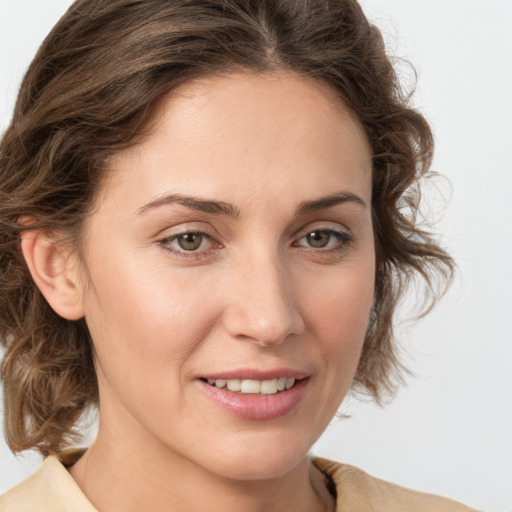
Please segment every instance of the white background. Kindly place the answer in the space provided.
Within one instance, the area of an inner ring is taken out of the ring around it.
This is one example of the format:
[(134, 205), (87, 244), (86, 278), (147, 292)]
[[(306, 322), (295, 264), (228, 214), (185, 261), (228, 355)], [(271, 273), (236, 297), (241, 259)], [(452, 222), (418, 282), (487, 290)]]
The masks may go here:
[[(414, 375), (392, 403), (384, 408), (350, 399), (343, 410), (353, 418), (335, 422), (314, 448), (315, 453), (358, 466), (379, 477), (417, 489), (445, 495), (490, 512), (512, 512), (512, 253), (512, 172), (510, 155), (512, 146), (512, 0), (362, 0), (367, 16), (383, 30), (391, 52), (412, 61), (420, 75), (415, 103), (427, 116), (435, 130), (437, 146), (434, 169), (444, 174), (450, 181), (441, 184), (450, 201), (439, 223), (443, 242), (457, 259), (459, 270), (454, 286), (433, 313), (416, 325), (406, 325), (401, 331), (401, 340)], [(0, 0), (0, 131), (6, 128), (20, 79), (39, 43), (71, 2), (67, 0)], [(0, 441), (0, 494), (38, 467), (39, 459), (32, 455), (15, 458)]]

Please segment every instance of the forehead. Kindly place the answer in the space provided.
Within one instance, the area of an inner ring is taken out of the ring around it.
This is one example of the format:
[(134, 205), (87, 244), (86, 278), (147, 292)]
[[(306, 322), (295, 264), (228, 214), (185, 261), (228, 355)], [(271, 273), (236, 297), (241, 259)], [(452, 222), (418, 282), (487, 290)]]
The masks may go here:
[(129, 180), (132, 189), (140, 196), (148, 196), (178, 187), (180, 193), (194, 194), (199, 185), (206, 195), (218, 196), (226, 193), (225, 187), (230, 186), (229, 194), (267, 195), (269, 186), (285, 194), (293, 180), (305, 192), (324, 186), (318, 193), (329, 193), (333, 187), (356, 187), (359, 195), (371, 194), (371, 149), (361, 124), (327, 84), (292, 73), (282, 71), (270, 73), (240, 73), (202, 78), (185, 84), (172, 91), (158, 104), (147, 135), (140, 143), (115, 155), (111, 160), (109, 178), (111, 186)]

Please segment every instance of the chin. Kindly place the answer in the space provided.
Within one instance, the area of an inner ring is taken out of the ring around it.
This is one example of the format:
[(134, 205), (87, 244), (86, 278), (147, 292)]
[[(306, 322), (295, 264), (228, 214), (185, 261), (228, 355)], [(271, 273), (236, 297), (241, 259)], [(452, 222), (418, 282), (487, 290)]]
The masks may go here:
[(212, 462), (211, 467), (218, 475), (235, 480), (263, 480), (280, 478), (292, 471), (300, 462), (306, 459), (311, 445), (300, 441), (294, 442), (293, 436), (288, 435), (277, 436), (273, 439), (268, 434), (260, 433), (259, 434), (243, 436), (245, 439), (232, 442), (225, 445)]

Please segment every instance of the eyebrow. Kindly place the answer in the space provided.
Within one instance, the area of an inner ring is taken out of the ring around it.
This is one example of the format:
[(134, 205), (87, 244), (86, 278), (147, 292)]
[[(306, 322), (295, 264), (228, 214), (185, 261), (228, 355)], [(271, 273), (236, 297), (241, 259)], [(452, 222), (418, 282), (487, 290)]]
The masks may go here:
[(302, 202), (297, 209), (296, 214), (300, 216), (312, 212), (324, 209), (344, 203), (353, 203), (358, 204), (364, 208), (368, 207), (364, 200), (357, 195), (350, 192), (343, 191), (332, 195), (309, 201)]
[(151, 209), (157, 208), (164, 205), (179, 204), (191, 209), (211, 214), (220, 215), (224, 215), (236, 218), (240, 215), (239, 209), (229, 203), (218, 201), (204, 199), (192, 196), (188, 196), (180, 194), (169, 194), (154, 200), (140, 208), (137, 212), (137, 215), (140, 215)]
[[(172, 204), (179, 204), (191, 209), (215, 215), (224, 215), (235, 218), (240, 217), (240, 212), (237, 207), (229, 203), (222, 201), (211, 200), (179, 194), (169, 194), (152, 201), (142, 207), (137, 211), (137, 215), (141, 215), (147, 211), (162, 206)], [(367, 205), (359, 196), (350, 192), (340, 192), (335, 194), (317, 199), (303, 202), (299, 205), (296, 211), (296, 215), (301, 216), (308, 213), (324, 209), (348, 202), (358, 204), (365, 208)]]

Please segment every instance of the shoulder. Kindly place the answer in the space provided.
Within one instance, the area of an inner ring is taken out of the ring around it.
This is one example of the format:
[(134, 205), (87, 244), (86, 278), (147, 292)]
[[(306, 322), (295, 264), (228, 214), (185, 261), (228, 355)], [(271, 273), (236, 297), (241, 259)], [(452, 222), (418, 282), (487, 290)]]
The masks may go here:
[(337, 511), (380, 512), (478, 512), (475, 510), (450, 499), (434, 495), (411, 490), (374, 477), (356, 467), (319, 458), (314, 458), (313, 462), (318, 468), (332, 479), (336, 487), (337, 495)]
[(55, 457), (47, 457), (38, 471), (0, 497), (0, 512), (97, 512), (81, 491), (62, 463)]

